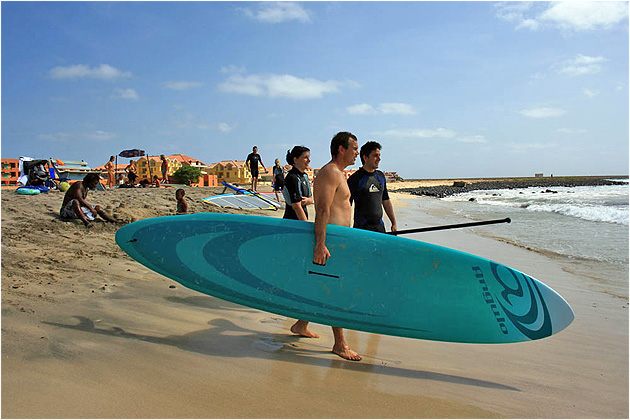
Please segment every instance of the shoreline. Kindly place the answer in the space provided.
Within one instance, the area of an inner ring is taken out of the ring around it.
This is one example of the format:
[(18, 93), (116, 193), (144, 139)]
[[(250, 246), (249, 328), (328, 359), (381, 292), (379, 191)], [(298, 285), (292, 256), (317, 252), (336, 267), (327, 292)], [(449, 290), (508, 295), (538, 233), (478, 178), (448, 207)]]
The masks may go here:
[[(97, 221), (90, 230), (78, 222), (60, 222), (58, 214), (63, 195), (57, 191), (28, 197), (2, 190), (2, 416), (10, 418), (454, 418), (566, 417), (628, 418), (627, 302), (593, 289), (590, 279), (567, 271), (553, 258), (490, 239), (471, 231), (428, 232), (418, 239), (500, 261), (542, 280), (569, 301), (577, 318), (567, 330), (546, 339), (517, 345), (477, 345), (435, 342), (347, 331), (348, 344), (365, 357), (361, 363), (343, 361), (330, 352), (332, 340), (329, 327), (314, 324), (311, 329), (322, 337), (316, 340), (301, 339), (287, 332), (293, 320), (196, 293), (140, 265), (121, 251), (113, 241), (117, 226)], [(127, 221), (175, 214), (175, 190), (142, 188), (91, 192), (88, 201)], [(202, 198), (221, 193), (222, 187), (185, 188), (190, 211), (215, 212), (282, 217), (282, 211), (229, 211), (200, 202)], [(434, 224), (440, 218), (401, 204), (409, 193), (393, 193), (400, 213), (399, 229), (414, 211), (424, 226)], [(313, 394), (324, 403), (313, 404), (306, 411), (285, 402), (302, 398)]]
[[(473, 191), (484, 190), (514, 189), (535, 187), (540, 188), (565, 187), (619, 185), (627, 185), (627, 183), (611, 180), (615, 179), (628, 178), (628, 176), (572, 176), (568, 177), (494, 178), (485, 178), (414, 181), (402, 181), (400, 187), (397, 182), (390, 184), (392, 191), (409, 193), (416, 195), (443, 198), (451, 195)], [(552, 189), (544, 192), (553, 193)]]

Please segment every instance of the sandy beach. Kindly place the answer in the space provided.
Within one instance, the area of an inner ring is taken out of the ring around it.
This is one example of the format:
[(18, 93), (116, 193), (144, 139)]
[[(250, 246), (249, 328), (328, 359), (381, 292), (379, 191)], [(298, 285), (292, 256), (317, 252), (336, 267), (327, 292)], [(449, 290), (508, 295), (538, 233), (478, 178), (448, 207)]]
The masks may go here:
[[(57, 217), (64, 193), (56, 191), (36, 196), (21, 196), (3, 188), (1, 195), (2, 273), (2, 418), (628, 418), (628, 297), (610, 294), (588, 277), (575, 274), (554, 258), (462, 230), (427, 233), (422, 240), (499, 261), (547, 282), (571, 304), (577, 318), (567, 330), (541, 341), (506, 345), (478, 345), (435, 342), (347, 331), (348, 344), (365, 357), (361, 362), (346, 362), (330, 352), (332, 337), (328, 326), (312, 325), (320, 339), (297, 338), (288, 331), (292, 320), (194, 292), (148, 269), (128, 257), (113, 241), (118, 226), (100, 221), (88, 230), (79, 221), (65, 222)], [(174, 188), (91, 191), (88, 200), (127, 222), (175, 213), (176, 204)], [(213, 211), (282, 217), (282, 212), (224, 210), (199, 202), (203, 198), (222, 192), (222, 188), (185, 188), (190, 211)], [(394, 205), (399, 211), (399, 229), (405, 228), (405, 209), (412, 200), (436, 200), (393, 192)], [(446, 181), (393, 182), (390, 189), (437, 185)], [(432, 216), (426, 215), (426, 225), (433, 224)]]

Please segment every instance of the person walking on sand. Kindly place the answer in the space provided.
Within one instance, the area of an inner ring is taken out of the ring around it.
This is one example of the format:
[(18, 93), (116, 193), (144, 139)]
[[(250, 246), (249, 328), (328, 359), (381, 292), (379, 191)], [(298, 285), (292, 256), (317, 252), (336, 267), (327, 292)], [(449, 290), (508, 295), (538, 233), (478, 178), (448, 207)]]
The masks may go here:
[[(326, 225), (331, 224), (345, 226), (350, 226), (352, 211), (350, 203), (350, 193), (344, 173), (344, 169), (355, 162), (358, 152), (358, 142), (356, 136), (348, 132), (340, 132), (334, 136), (331, 142), (331, 161), (322, 168), (314, 181), (313, 189), (316, 215), (315, 220), (315, 239), (316, 243), (313, 256), (313, 263), (325, 266), (327, 259), (332, 256), (326, 246)], [(363, 358), (347, 345), (342, 328), (332, 327), (334, 338), (333, 352), (343, 358), (352, 361), (358, 361)], [(314, 337), (317, 336), (307, 329), (308, 321), (299, 320), (291, 327), (291, 331), (305, 337)]]
[(169, 166), (168, 161), (165, 156), (165, 155), (161, 154), (160, 158), (162, 162), (161, 165), (162, 179), (165, 184), (167, 181), (168, 172)]
[(60, 211), (60, 216), (62, 220), (71, 220), (77, 218), (81, 220), (87, 228), (91, 227), (94, 220), (98, 216), (109, 222), (116, 223), (122, 223), (122, 221), (117, 220), (110, 216), (98, 205), (93, 206), (86, 201), (89, 189), (94, 189), (99, 184), (100, 176), (95, 173), (89, 173), (80, 181), (76, 182), (66, 191)]
[(258, 166), (259, 162), (266, 171), (266, 168), (264, 164), (261, 159), (261, 157), (258, 153), (258, 149), (255, 145), (252, 150), (254, 151), (248, 155), (246, 159), (245, 163), (252, 176), (251, 188), (253, 191), (257, 191), (257, 185), (259, 173)]
[(284, 175), (285, 171), (278, 158), (275, 159), (275, 164), (273, 168), (273, 178), (274, 192), (276, 197), (276, 201), (280, 203), (279, 192), (283, 191), (285, 179)]
[(355, 202), (354, 215), (354, 223), (353, 227), (361, 229), (384, 233), (386, 232), (382, 217), (384, 209), (391, 223), (391, 232), (398, 231), (393, 207), (387, 191), (385, 176), (379, 169), (381, 145), (374, 141), (369, 141), (360, 148), (360, 158), (363, 166), (349, 177), (347, 181), (351, 193), (350, 202)]
[(105, 168), (107, 172), (108, 178), (108, 186), (110, 190), (115, 184), (115, 166), (114, 162), (115, 160), (115, 156), (111, 156), (109, 160), (105, 165)]

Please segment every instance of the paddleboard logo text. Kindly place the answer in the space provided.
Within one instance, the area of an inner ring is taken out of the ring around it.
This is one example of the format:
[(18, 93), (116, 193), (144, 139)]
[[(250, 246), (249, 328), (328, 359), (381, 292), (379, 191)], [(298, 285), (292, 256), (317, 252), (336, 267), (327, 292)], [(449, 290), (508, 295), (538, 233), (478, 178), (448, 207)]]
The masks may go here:
[(481, 268), (474, 266), (472, 269), (478, 281), (482, 288), (482, 295), (484, 300), (490, 307), (497, 322), (502, 333), (507, 335), (509, 332), (505, 324), (506, 319), (502, 317), (495, 302), (492, 295), (489, 291), (486, 283), (484, 277), (483, 272)]
[(490, 306), (503, 334), (509, 334), (505, 323), (506, 319), (502, 316), (497, 307), (497, 303), (510, 322), (524, 335), (533, 340), (546, 337), (552, 335), (552, 326), (547, 306), (539, 289), (534, 280), (528, 276), (512, 269), (495, 263), (491, 263), (491, 270), (496, 284), (503, 289), (497, 294), (490, 293), (482, 271), (479, 267), (471, 267), (482, 288), (484, 301)]

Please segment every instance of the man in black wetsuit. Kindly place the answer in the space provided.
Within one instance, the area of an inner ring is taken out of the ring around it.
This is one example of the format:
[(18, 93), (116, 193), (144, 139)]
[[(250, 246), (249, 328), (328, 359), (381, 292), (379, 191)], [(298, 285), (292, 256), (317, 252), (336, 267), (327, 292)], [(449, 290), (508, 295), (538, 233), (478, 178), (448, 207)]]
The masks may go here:
[(381, 145), (373, 141), (369, 141), (360, 148), (360, 156), (363, 166), (348, 178), (347, 182), (351, 193), (350, 202), (355, 202), (354, 217), (354, 227), (362, 229), (385, 233), (385, 227), (382, 219), (383, 208), (391, 223), (391, 231), (397, 231), (395, 215), (388, 193), (384, 174), (377, 169), (379, 165)]
[(248, 169), (250, 170), (252, 177), (251, 189), (257, 192), (257, 183), (259, 174), (258, 167), (259, 162), (266, 171), (266, 168), (264, 164), (261, 159), (261, 157), (258, 153), (258, 149), (255, 145), (253, 148), (253, 152), (248, 155), (245, 163)]

